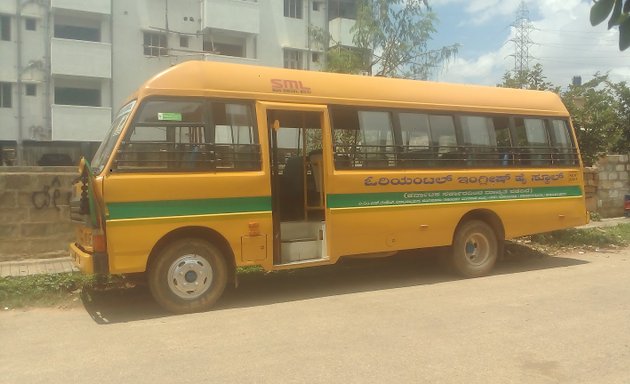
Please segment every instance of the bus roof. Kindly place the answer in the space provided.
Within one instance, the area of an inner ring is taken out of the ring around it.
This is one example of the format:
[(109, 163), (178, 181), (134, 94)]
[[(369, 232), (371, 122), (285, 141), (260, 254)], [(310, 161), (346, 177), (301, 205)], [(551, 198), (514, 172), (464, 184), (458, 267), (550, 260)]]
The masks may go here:
[(507, 113), (530, 115), (568, 116), (568, 112), (557, 94), (551, 92), (471, 85), (341, 74), (205, 61), (187, 61), (172, 67), (158, 74), (143, 84), (133, 97), (144, 97), (156, 95), (198, 96), (262, 100), (267, 101), (379, 107), (478, 112)]

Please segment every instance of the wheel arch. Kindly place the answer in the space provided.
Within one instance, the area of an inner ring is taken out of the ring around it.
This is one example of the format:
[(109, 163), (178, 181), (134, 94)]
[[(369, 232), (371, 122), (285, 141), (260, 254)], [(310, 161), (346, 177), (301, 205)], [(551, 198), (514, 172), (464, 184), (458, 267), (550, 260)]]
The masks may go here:
[(228, 267), (228, 282), (234, 282), (236, 270), (235, 257), (227, 240), (218, 232), (208, 227), (196, 226), (178, 228), (166, 234), (155, 244), (150, 253), (147, 262), (145, 270), (149, 269), (152, 262), (162, 250), (172, 242), (186, 238), (195, 238), (210, 242), (220, 250), (222, 255), (225, 260)]
[(494, 211), (487, 209), (476, 209), (468, 212), (462, 216), (454, 230), (452, 242), (453, 242), (456, 234), (460, 226), (467, 221), (472, 220), (479, 220), (484, 222), (492, 228), (496, 235), (499, 247), (499, 256), (503, 255), (503, 245), (505, 238), (505, 228), (501, 219)]

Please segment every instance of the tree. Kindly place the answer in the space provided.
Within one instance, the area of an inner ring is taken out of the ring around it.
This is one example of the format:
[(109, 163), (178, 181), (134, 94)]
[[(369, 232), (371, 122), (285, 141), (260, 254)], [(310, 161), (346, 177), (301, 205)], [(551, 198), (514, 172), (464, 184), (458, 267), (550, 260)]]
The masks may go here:
[(594, 78), (585, 84), (577, 86), (571, 85), (562, 95), (563, 100), (571, 115), (583, 160), (586, 165), (592, 165), (603, 155), (614, 150), (621, 137), (621, 131), (618, 117), (617, 104), (613, 93), (607, 85), (608, 80), (607, 75), (595, 74)]
[[(332, 72), (357, 73), (366, 73), (378, 76), (426, 79), (435, 70), (440, 68), (457, 54), (459, 44), (447, 46), (435, 50), (429, 49), (428, 44), (436, 30), (434, 26), (437, 21), (437, 16), (428, 5), (428, 0), (358, 0), (356, 21), (351, 30), (355, 47), (347, 47), (332, 42), (332, 46), (327, 53), (327, 62), (324, 70)], [(325, 43), (330, 36), (324, 36), (320, 30), (313, 30), (314, 40)]]
[(615, 26), (619, 26), (619, 49), (622, 51), (626, 49), (630, 46), (630, 0), (594, 0), (594, 4), (591, 8), (590, 15), (590, 21), (593, 26), (597, 25), (604, 21), (610, 15), (608, 26), (609, 29)]
[(619, 126), (619, 140), (614, 144), (613, 149), (616, 153), (630, 153), (630, 89), (626, 82), (612, 83), (607, 81), (607, 85), (611, 89), (616, 102), (616, 109)]
[(549, 90), (558, 93), (560, 92), (560, 88), (555, 86), (550, 82), (547, 79), (543, 72), (543, 68), (541, 64), (538, 63), (531, 69), (513, 72), (509, 71), (504, 74), (502, 83), (497, 85), (500, 87), (525, 89), (538, 90)]

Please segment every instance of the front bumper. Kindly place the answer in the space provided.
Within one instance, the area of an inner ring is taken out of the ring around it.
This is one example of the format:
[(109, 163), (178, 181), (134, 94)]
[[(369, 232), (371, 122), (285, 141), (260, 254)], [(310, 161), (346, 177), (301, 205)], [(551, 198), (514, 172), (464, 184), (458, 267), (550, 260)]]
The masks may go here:
[(94, 264), (93, 255), (82, 250), (74, 243), (71, 243), (69, 249), (70, 247), (70, 256), (75, 266), (84, 274), (94, 274)]

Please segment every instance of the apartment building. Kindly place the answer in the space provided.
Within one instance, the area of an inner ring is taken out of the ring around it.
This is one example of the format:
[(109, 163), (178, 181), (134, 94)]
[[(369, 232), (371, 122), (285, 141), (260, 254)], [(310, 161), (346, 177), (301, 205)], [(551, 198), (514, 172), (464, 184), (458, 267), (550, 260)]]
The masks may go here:
[(317, 28), (331, 36), (331, 44), (352, 45), (351, 29), (356, 15), (356, 0), (1, 0), (0, 5), (0, 153), (4, 164), (30, 165), (75, 162), (82, 156), (90, 157), (104, 136), (115, 111), (131, 93), (150, 76), (177, 63), (187, 60), (208, 60), (313, 70), (320, 70), (325, 59), (324, 47), (313, 40), (310, 30)]

